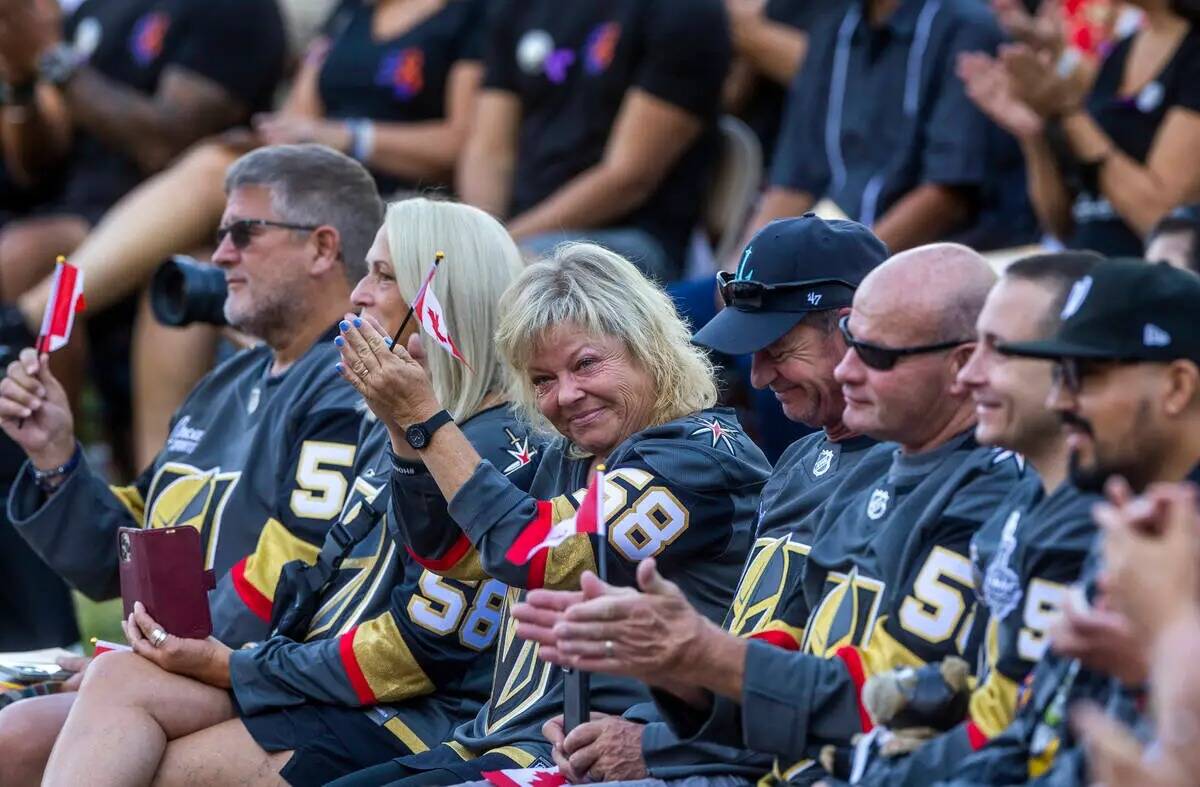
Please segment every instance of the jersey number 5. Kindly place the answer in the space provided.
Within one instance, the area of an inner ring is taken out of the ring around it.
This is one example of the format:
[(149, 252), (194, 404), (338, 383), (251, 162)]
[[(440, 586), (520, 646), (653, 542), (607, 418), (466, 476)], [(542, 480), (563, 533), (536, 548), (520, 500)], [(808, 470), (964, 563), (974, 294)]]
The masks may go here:
[(292, 511), (297, 517), (321, 520), (332, 520), (341, 512), (349, 486), (346, 473), (342, 470), (328, 468), (348, 468), (353, 466), (356, 446), (350, 444), (316, 441), (306, 441), (302, 446), (295, 476), (297, 488), (292, 491), (290, 502)]
[(906, 597), (899, 612), (900, 623), (904, 629), (933, 644), (939, 644), (951, 638), (959, 627), (970, 601), (967, 595), (973, 586), (972, 568), (968, 558), (939, 546), (934, 547), (914, 582), (912, 594)]

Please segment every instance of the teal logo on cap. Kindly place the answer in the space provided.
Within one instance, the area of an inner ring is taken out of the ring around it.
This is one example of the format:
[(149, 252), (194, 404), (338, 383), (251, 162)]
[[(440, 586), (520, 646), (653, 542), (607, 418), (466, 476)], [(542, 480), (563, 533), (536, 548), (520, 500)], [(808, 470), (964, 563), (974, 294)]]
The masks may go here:
[(735, 276), (735, 280), (747, 280), (753, 278), (754, 270), (746, 271), (746, 266), (753, 252), (753, 247), (747, 247), (739, 263)]

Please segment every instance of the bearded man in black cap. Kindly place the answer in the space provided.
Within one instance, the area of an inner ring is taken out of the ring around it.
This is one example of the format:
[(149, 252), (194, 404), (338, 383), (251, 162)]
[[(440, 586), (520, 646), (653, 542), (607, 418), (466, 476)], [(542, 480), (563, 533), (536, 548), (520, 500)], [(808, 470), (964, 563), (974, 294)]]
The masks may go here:
[[(1111, 478), (1123, 477), (1137, 493), (1157, 482), (1200, 481), (1200, 330), (1195, 319), (1200, 299), (1200, 277), (1164, 263), (1150, 265), (1141, 260), (1110, 260), (1099, 263), (1074, 285), (1063, 309), (1063, 324), (1056, 335), (1044, 341), (1013, 343), (1000, 348), (1009, 354), (1055, 360), (1057, 381), (1047, 404), (1062, 417), (1072, 451), (1071, 478), (1075, 486), (1100, 492)], [(1136, 726), (1142, 720), (1140, 690), (1147, 674), (1145, 647), (1130, 620), (1104, 602), (1081, 611), (1068, 608), (1052, 640), (1052, 652), (1037, 668), (1026, 700), (1014, 722), (988, 745), (963, 762), (950, 784), (959, 787), (1038, 780), (1039, 784), (1072, 785), (1088, 783), (1083, 750), (1068, 728), (1069, 708), (1081, 700), (1093, 700), (1109, 714)], [(1085, 573), (1092, 596), (1103, 568), (1097, 561)]]
[[(693, 337), (696, 343), (731, 356), (752, 354), (751, 383), (758, 389), (770, 388), (788, 419), (819, 430), (793, 443), (783, 454), (762, 493), (754, 543), (725, 626), (733, 633), (770, 639), (771, 632), (785, 626), (785, 610), (768, 601), (780, 591), (772, 582), (798, 583), (811, 536), (805, 529), (812, 513), (828, 497), (828, 493), (877, 441), (849, 430), (842, 422), (844, 400), (833, 371), (848, 349), (836, 324), (849, 311), (853, 295), (863, 277), (888, 257), (888, 249), (864, 225), (848, 221), (827, 221), (810, 214), (776, 221), (760, 230), (745, 248), (736, 273), (717, 275), (725, 308)], [(667, 779), (704, 774), (742, 784), (735, 775), (756, 777), (770, 768), (771, 757), (726, 746), (680, 742), (649, 704), (633, 708), (624, 718), (606, 717), (584, 724), (565, 737), (560, 716), (543, 729), (555, 747), (555, 757), (563, 773), (605, 781), (650, 776)]]

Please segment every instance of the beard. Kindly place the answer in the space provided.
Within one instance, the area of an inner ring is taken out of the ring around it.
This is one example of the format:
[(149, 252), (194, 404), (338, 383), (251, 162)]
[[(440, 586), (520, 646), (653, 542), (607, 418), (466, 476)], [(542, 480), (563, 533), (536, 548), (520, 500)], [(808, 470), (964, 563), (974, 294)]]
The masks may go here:
[(1072, 450), (1069, 457), (1069, 477), (1071, 484), (1081, 491), (1086, 493), (1103, 494), (1104, 488), (1109, 478), (1118, 473), (1105, 467), (1098, 462), (1086, 467), (1081, 464), (1078, 450)]

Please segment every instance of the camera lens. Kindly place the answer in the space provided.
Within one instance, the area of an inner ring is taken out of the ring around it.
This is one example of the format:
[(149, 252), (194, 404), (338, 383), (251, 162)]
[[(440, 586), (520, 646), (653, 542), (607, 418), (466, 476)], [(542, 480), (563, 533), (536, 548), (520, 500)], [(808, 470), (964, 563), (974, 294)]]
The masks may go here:
[(178, 255), (164, 261), (155, 273), (150, 284), (150, 302), (153, 313), (162, 325), (179, 327), (198, 322), (221, 326), (227, 324), (224, 314), (224, 304), (228, 293), (223, 271), (213, 266), (203, 264), (190, 257)]

